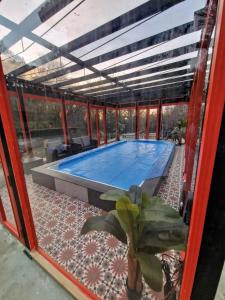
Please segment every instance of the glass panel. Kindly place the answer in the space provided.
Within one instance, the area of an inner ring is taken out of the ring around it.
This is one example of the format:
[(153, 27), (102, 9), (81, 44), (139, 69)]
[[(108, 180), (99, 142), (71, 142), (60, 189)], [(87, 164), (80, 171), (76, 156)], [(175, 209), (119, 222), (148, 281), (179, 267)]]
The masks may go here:
[(156, 125), (157, 119), (157, 108), (150, 108), (149, 111), (149, 139), (155, 139), (156, 137), (156, 131), (157, 123)]
[(114, 141), (116, 138), (116, 110), (111, 109), (107, 109), (106, 115), (107, 127), (107, 136), (108, 142)]
[(2, 163), (0, 157), (0, 200), (2, 203), (4, 211), (6, 218), (7, 221), (11, 224), (16, 231), (17, 229), (13, 211), (11, 204), (10, 198), (7, 186), (3, 169)]
[(74, 104), (70, 103), (66, 103), (66, 112), (67, 122), (69, 134), (69, 139), (88, 135), (87, 124), (87, 108), (84, 106)]
[(99, 130), (100, 140), (100, 144), (103, 144), (104, 142), (104, 123), (103, 110), (100, 110), (99, 108), (98, 112)]
[(55, 146), (64, 142), (63, 130), (62, 123), (62, 106), (61, 102), (51, 102), (41, 98), (35, 99), (30, 98), (26, 98), (25, 101), (26, 110), (28, 119), (31, 138), (32, 149), (35, 156), (47, 159), (47, 148)]
[(12, 113), (17, 137), (20, 151), (22, 155), (27, 151), (27, 147), (26, 140), (25, 141), (23, 130), (21, 126), (22, 122), (21, 121), (19, 110), (19, 102), (17, 97), (15, 96), (9, 96)]
[(97, 130), (96, 117), (96, 111), (95, 109), (91, 109), (91, 125), (92, 139), (98, 140), (97, 134)]
[(169, 105), (167, 106), (163, 106), (162, 108), (161, 127), (161, 138), (166, 139), (171, 138), (171, 133), (176, 130), (179, 126), (186, 126), (187, 120), (187, 114), (188, 106), (186, 105)]
[(118, 122), (119, 132), (122, 138), (129, 139), (134, 139), (135, 137), (135, 130), (136, 116), (135, 109), (120, 109), (119, 112), (119, 118)]
[(139, 109), (139, 138), (144, 139), (146, 138), (146, 125), (147, 125), (146, 123), (147, 119), (146, 121), (147, 115), (147, 109)]

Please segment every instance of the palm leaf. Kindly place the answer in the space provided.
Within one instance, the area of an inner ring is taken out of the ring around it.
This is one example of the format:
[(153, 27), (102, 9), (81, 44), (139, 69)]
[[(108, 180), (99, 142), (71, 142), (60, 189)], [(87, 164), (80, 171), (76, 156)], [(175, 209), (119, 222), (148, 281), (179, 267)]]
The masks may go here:
[(110, 190), (105, 193), (101, 194), (100, 197), (101, 200), (112, 201), (117, 201), (120, 197), (125, 196), (126, 196), (127, 192), (123, 191), (124, 190), (115, 189), (114, 190)]
[(127, 238), (126, 234), (122, 228), (121, 227), (119, 222), (116, 217), (112, 214), (108, 214), (105, 216), (95, 216), (88, 219), (83, 226), (81, 232), (82, 235), (87, 233), (91, 231), (103, 231), (111, 234), (117, 238), (120, 241), (126, 244), (127, 242)]
[(163, 278), (162, 266), (160, 261), (156, 256), (144, 253), (137, 253), (137, 258), (140, 264), (141, 271), (143, 275), (145, 281), (149, 286), (152, 289), (158, 292), (162, 290)]

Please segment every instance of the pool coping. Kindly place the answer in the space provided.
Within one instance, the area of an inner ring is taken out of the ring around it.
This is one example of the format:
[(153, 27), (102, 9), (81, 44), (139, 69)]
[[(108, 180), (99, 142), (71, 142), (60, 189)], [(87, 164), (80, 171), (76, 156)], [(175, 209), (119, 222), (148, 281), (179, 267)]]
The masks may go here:
[[(56, 161), (39, 166), (32, 169), (31, 170), (32, 177), (34, 182), (38, 184), (46, 187), (50, 189), (55, 190), (68, 195), (74, 197), (100, 208), (107, 210), (114, 209), (115, 202), (103, 201), (99, 199), (100, 194), (112, 189), (120, 189), (107, 184), (96, 182), (95, 181), (72, 175), (60, 172), (51, 168), (61, 161), (69, 160), (69, 158), (63, 159), (56, 162)], [(159, 188), (162, 179), (167, 176), (169, 168), (172, 162), (174, 156), (175, 150), (175, 144), (166, 165), (162, 176), (144, 180), (141, 186), (142, 190), (150, 196), (152, 196), (156, 194)], [(107, 147), (107, 145), (102, 147)]]

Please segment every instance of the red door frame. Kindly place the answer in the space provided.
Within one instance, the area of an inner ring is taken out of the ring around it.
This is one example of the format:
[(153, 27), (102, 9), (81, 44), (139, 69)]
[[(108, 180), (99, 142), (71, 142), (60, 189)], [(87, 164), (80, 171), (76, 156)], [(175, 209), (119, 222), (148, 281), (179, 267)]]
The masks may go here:
[(214, 164), (223, 112), (225, 100), (225, 90), (224, 86), (225, 76), (225, 61), (224, 57), (225, 49), (225, 0), (220, 0), (218, 4), (217, 22), (214, 49), (212, 60), (208, 91), (202, 135), (199, 159), (197, 173), (191, 221), (185, 263), (182, 283), (180, 295), (180, 300), (186, 300), (190, 298), (196, 270), (201, 243), (205, 217), (207, 208), (210, 188)]

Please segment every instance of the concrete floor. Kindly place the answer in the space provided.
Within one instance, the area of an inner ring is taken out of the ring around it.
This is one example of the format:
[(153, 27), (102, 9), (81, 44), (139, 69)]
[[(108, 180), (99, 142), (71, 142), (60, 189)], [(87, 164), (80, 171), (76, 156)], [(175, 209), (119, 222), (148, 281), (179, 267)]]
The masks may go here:
[(75, 299), (66, 291), (45, 272), (35, 261), (31, 260), (23, 253), (24, 247), (0, 225), (0, 300), (41, 300), (39, 299), (47, 300), (70, 300)]

